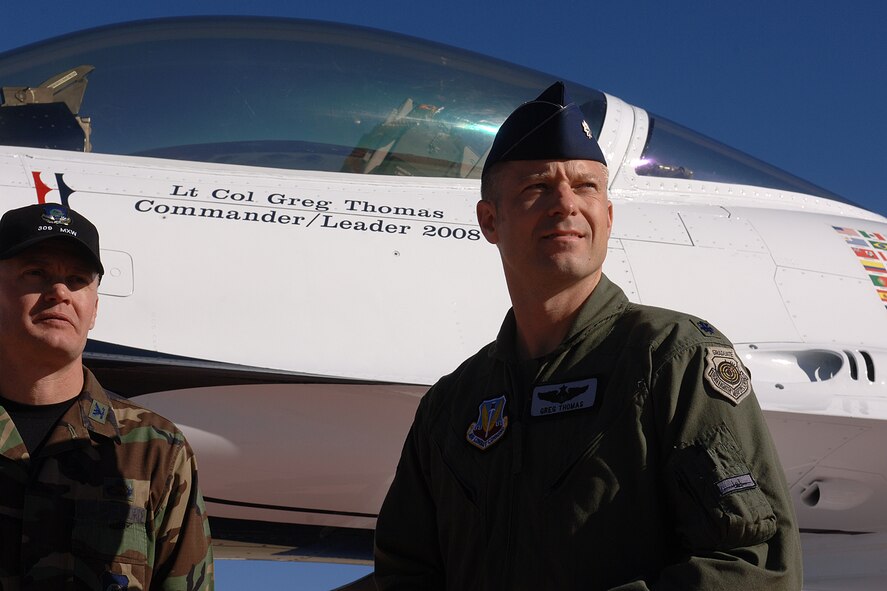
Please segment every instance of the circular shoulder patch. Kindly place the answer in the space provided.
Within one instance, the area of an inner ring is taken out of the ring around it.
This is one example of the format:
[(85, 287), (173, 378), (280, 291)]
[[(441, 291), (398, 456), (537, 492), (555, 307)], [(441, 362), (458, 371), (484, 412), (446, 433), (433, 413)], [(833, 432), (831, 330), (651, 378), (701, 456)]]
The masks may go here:
[(736, 406), (751, 392), (751, 385), (749, 376), (732, 348), (722, 347), (707, 347), (706, 352), (706, 357), (704, 373), (705, 380), (713, 389), (717, 393), (724, 397)]

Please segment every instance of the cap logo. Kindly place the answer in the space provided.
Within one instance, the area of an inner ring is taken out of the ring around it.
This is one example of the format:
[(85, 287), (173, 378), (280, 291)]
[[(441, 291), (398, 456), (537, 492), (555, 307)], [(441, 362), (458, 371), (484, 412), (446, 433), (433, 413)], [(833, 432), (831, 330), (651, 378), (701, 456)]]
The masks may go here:
[(593, 139), (593, 136), (589, 126), (587, 122), (583, 119), (581, 124), (584, 132), (587, 138), (589, 139)]
[(46, 206), (42, 215), (42, 219), (48, 223), (58, 224), (66, 226), (70, 224), (71, 220), (66, 209), (57, 205), (53, 205), (51, 206)]

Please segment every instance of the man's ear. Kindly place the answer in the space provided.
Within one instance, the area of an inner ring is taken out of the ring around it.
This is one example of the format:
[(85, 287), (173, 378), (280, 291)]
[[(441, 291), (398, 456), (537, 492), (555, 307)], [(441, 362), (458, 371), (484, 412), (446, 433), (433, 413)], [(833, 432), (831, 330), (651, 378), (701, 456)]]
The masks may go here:
[(495, 204), (486, 200), (479, 200), (476, 206), (476, 213), (479, 226), (486, 240), (492, 244), (498, 244), (497, 223), (497, 214)]
[(89, 330), (92, 330), (94, 327), (97, 319), (98, 303), (98, 296), (95, 303), (95, 307), (92, 314), (92, 318), (90, 324)]

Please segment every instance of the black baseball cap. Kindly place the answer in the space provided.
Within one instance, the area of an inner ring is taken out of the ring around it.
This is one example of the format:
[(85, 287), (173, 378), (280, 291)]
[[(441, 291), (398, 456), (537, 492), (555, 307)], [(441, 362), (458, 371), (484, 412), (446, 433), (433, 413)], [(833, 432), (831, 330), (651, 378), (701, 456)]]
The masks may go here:
[(0, 219), (0, 259), (9, 259), (29, 247), (48, 239), (65, 238), (74, 241), (80, 245), (84, 253), (95, 265), (100, 276), (105, 272), (100, 258), (99, 237), (98, 230), (89, 220), (68, 207), (58, 204), (35, 204), (7, 211)]
[(593, 160), (607, 166), (605, 158), (579, 106), (568, 98), (564, 82), (555, 82), (534, 100), (520, 105), (500, 126), (484, 165), (484, 173), (498, 162), (522, 160)]

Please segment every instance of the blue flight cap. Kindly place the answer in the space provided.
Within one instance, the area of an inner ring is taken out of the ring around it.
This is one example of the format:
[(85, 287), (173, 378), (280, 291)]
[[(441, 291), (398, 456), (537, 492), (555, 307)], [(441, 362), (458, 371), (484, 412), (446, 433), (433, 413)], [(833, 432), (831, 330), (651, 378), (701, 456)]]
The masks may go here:
[(605, 158), (580, 108), (568, 99), (564, 83), (558, 81), (545, 90), (539, 97), (518, 107), (503, 123), (498, 131), (484, 165), (484, 174), (496, 163), (505, 161), (528, 160), (592, 160), (607, 165)]

